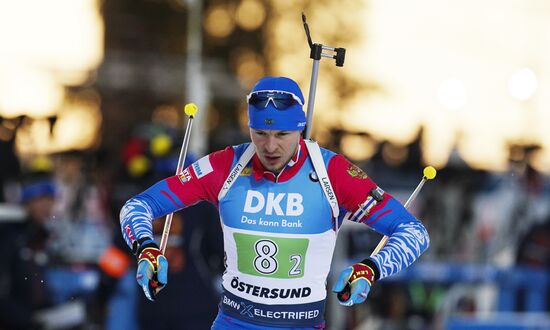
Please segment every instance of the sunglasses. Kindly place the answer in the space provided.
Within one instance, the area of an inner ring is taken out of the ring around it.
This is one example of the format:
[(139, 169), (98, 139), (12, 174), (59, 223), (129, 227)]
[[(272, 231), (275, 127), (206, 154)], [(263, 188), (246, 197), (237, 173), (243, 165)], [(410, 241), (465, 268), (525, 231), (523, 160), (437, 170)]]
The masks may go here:
[(270, 101), (276, 109), (281, 110), (285, 110), (292, 106), (296, 104), (303, 106), (303, 104), (299, 97), (294, 94), (289, 92), (279, 91), (273, 91), (258, 91), (250, 93), (247, 97), (247, 103), (259, 109), (266, 108)]

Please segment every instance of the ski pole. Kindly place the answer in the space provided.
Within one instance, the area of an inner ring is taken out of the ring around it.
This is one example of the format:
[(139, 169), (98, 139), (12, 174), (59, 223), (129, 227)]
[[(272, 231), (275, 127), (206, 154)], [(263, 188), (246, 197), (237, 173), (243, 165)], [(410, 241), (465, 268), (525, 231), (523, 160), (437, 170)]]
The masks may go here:
[[(421, 180), (413, 192), (406, 201), (404, 205), (405, 208), (408, 209), (410, 205), (416, 198), (426, 181), (434, 179), (437, 173), (436, 169), (431, 166), (426, 166), (423, 171), (423, 176)], [(377, 254), (387, 243), (390, 237), (385, 235), (380, 241), (376, 247), (371, 254), (371, 256)]]
[[(194, 117), (198, 110), (198, 107), (193, 103), (187, 103), (184, 108), (184, 112), (188, 117), (187, 125), (182, 145), (180, 152), (177, 166), (176, 170), (175, 175), (180, 175), (184, 169), (184, 166), (188, 148), (190, 135), (192, 127)], [(160, 249), (164, 255), (167, 244), (173, 215), (173, 213), (169, 213), (166, 217), (160, 244)]]
[[(420, 182), (405, 203), (404, 206), (408, 209), (419, 193), (426, 181), (434, 179), (437, 173), (435, 168), (431, 166), (426, 166), (423, 171), (423, 176)], [(343, 290), (337, 294), (337, 298), (343, 302), (349, 300), (351, 293), (351, 289), (349, 281)], [(387, 243), (390, 237), (385, 235), (384, 236), (370, 255), (372, 256), (378, 253)]]
[[(306, 17), (304, 13), (302, 13), (302, 19), (308, 43), (310, 47), (310, 58), (313, 59), (312, 73), (311, 78), (307, 106), (307, 120), (305, 132), (305, 138), (310, 140), (311, 134), (312, 122), (317, 83), (319, 68), (319, 64), (322, 57), (335, 59), (335, 65), (341, 68), (344, 64), (346, 48), (336, 48), (327, 46), (317, 43), (313, 43), (308, 25), (306, 21)], [(322, 53), (324, 50), (333, 52), (333, 54)]]

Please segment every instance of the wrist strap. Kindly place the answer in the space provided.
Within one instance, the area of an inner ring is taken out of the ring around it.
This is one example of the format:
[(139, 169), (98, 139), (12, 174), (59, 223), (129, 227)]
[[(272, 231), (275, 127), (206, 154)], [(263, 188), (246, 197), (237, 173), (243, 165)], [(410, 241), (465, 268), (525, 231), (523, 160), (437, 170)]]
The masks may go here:
[(132, 252), (136, 257), (139, 256), (144, 249), (150, 247), (158, 248), (158, 246), (156, 243), (152, 238), (148, 237), (143, 237), (133, 242), (132, 248)]
[(380, 278), (380, 271), (374, 262), (371, 258), (367, 258), (360, 262), (362, 264), (368, 267), (372, 270), (373, 276), (373, 284), (376, 280), (377, 282)]

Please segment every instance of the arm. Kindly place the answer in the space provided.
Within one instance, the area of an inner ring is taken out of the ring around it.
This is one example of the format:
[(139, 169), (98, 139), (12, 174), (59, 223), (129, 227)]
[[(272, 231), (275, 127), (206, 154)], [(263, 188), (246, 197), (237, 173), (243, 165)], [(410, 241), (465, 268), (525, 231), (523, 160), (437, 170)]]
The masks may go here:
[(379, 271), (379, 278), (384, 278), (392, 275), (411, 265), (429, 246), (429, 235), (424, 225), (409, 212), (404, 207), (401, 203), (388, 194), (384, 194), (388, 199), (384, 206), (368, 215), (359, 222), (365, 223), (378, 232), (390, 237), (388, 243), (376, 254), (367, 258), (373, 261)]
[(181, 175), (173, 176), (160, 181), (141, 193), (128, 200), (121, 209), (120, 216), (120, 222), (123, 236), (127, 244), (138, 258), (138, 268), (136, 278), (138, 282), (142, 287), (147, 298), (153, 300), (154, 296), (164, 287), (167, 282), (168, 263), (153, 238), (152, 221), (165, 215), (204, 200), (217, 204), (217, 195), (229, 171), (233, 157), (233, 149), (229, 147), (224, 150), (205, 156), (185, 169)]
[(429, 236), (423, 224), (405, 209), (403, 205), (389, 194), (380, 189), (362, 170), (348, 161), (340, 154), (331, 159), (328, 167), (328, 171), (331, 182), (335, 182), (335, 190), (340, 206), (352, 213), (349, 220), (366, 224), (378, 232), (390, 237), (388, 243), (375, 255), (369, 257), (344, 270), (341, 274), (333, 289), (334, 292), (342, 292), (349, 281), (352, 287), (351, 297), (342, 304), (350, 305), (364, 301), (372, 284), (378, 279), (390, 276), (411, 265), (429, 247)]
[(143, 192), (129, 199), (122, 208), (120, 214), (120, 221), (122, 234), (127, 244), (135, 253), (139, 248), (139, 241), (146, 239), (153, 239), (152, 222), (156, 219), (181, 209), (195, 204), (201, 201), (208, 201), (217, 205), (217, 195), (229, 171), (233, 157), (233, 149), (229, 147), (224, 150), (213, 153), (202, 158), (185, 169), (180, 176), (172, 176), (158, 182)]

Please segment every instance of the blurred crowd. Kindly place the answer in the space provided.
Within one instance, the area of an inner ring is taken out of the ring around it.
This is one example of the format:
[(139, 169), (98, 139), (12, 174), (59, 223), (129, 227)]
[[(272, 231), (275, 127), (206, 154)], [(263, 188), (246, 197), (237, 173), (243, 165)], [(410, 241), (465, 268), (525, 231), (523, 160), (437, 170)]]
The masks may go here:
[[(3, 256), (0, 260), (0, 329), (181, 329), (183, 323), (187, 329), (208, 329), (217, 312), (219, 281), (223, 266), (223, 250), (221, 233), (215, 208), (205, 202), (175, 214), (166, 253), (170, 266), (170, 287), (152, 303), (143, 298), (135, 281), (135, 259), (121, 237), (118, 215), (123, 202), (161, 178), (174, 174), (178, 159), (180, 133), (158, 125), (148, 124), (135, 129), (134, 134), (124, 142), (120, 160), (107, 159), (99, 152), (71, 150), (44, 156), (19, 159), (11, 146), (5, 143), (1, 155), (4, 170), (1, 178), (0, 211), (0, 245)], [(155, 221), (154, 234), (162, 235), (163, 221)], [(186, 162), (186, 166), (197, 158), (189, 154)], [(160, 317), (164, 324), (157, 323)]]
[[(354, 306), (352, 313), (337, 323), (344, 328), (364, 329), (550, 329), (550, 177), (531, 166), (531, 159), (541, 149), (533, 145), (510, 145), (508, 168), (505, 172), (487, 172), (470, 168), (456, 153), (452, 154), (446, 167), (439, 170), (436, 179), (428, 182), (411, 207), (412, 212), (422, 220), (430, 232), (431, 246), (418, 263), (395, 278), (380, 282), (369, 295), (369, 303), (362, 306)], [(362, 166), (377, 182), (404, 203), (420, 180), (423, 168), (419, 154), (410, 151), (419, 150), (419, 140), (408, 146), (409, 156), (398, 166), (387, 164), (378, 153)], [(381, 236), (363, 228), (348, 227), (347, 238), (338, 240), (344, 243), (342, 257), (357, 261), (367, 251), (373, 251)], [(332, 318), (338, 318), (338, 312)]]
[[(175, 171), (183, 132), (152, 124), (136, 127), (134, 134), (123, 142), (119, 159), (111, 159), (97, 151), (70, 150), (46, 156), (17, 158), (12, 141), (1, 142), (0, 249), (0, 329), (209, 329), (216, 314), (223, 266), (223, 246), (217, 212), (211, 204), (203, 203), (175, 214), (166, 254), (170, 267), (168, 288), (153, 302), (146, 301), (135, 281), (135, 260), (119, 234), (118, 212), (126, 199)], [(329, 300), (327, 323), (331, 329), (440, 329), (453, 313), (474, 313), (478, 311), (549, 312), (550, 232), (550, 178), (529, 166), (529, 158), (538, 148), (531, 146), (511, 146), (509, 170), (501, 173), (491, 173), (470, 169), (459, 157), (451, 159), (447, 167), (439, 171), (437, 179), (428, 183), (410, 210), (426, 223), (433, 244), (417, 266), (403, 276), (376, 284), (366, 304), (345, 309)], [(361, 166), (376, 182), (404, 202), (420, 179), (422, 171), (419, 149), (413, 144), (406, 160), (397, 165), (387, 163), (379, 152)], [(342, 231), (335, 257), (335, 266), (364, 258), (378, 244), (379, 235), (362, 227), (349, 225)], [(541, 285), (537, 296), (531, 296), (529, 282)], [(156, 221), (154, 229), (159, 236), (162, 232), (163, 221)], [(198, 158), (189, 153), (186, 165)]]

